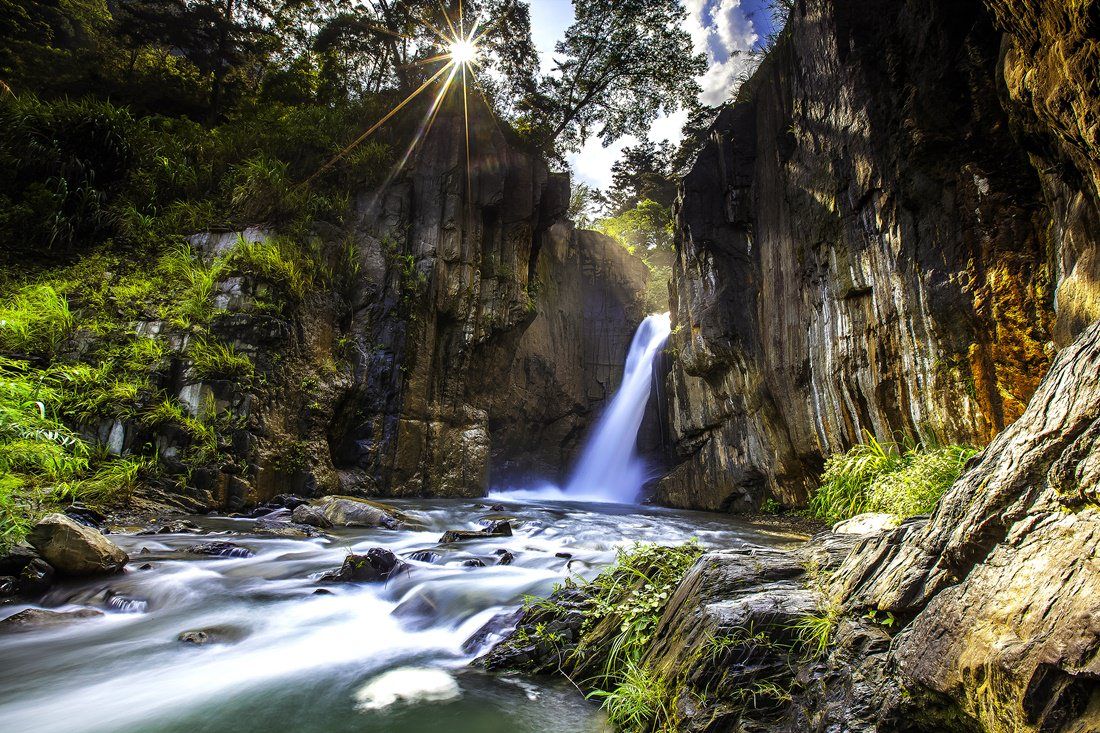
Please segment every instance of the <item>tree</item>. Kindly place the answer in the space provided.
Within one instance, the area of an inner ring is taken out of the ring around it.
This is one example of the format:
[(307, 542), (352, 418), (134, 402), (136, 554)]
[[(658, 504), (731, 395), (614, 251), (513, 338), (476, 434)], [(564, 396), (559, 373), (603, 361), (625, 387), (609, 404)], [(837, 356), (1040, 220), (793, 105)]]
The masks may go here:
[(634, 207), (618, 215), (600, 220), (597, 225), (600, 231), (620, 241), (631, 251), (644, 257), (655, 255), (660, 259), (672, 250), (672, 230), (673, 224), (671, 210), (666, 206), (654, 201), (646, 199), (640, 202)]
[(700, 90), (695, 78), (706, 71), (705, 56), (694, 54), (690, 35), (682, 28), (688, 15), (678, 0), (574, 0), (575, 22), (567, 29), (563, 40), (556, 45), (558, 60), (554, 73), (545, 79), (537, 99), (530, 103), (550, 119), (546, 136), (547, 145), (576, 150), (596, 126), (600, 126), (599, 136), (605, 145), (630, 132), (646, 130), (657, 116), (694, 103)]
[(624, 148), (621, 157), (612, 165), (612, 183), (605, 196), (605, 202), (613, 217), (637, 206), (642, 200), (650, 200), (670, 209), (676, 198), (676, 182), (672, 175), (671, 160), (673, 153), (672, 145), (668, 142), (656, 143), (647, 139), (638, 144)]
[(596, 212), (598, 204), (598, 194), (588, 185), (582, 182), (572, 185), (568, 210), (568, 216), (579, 229), (589, 229), (595, 222)]

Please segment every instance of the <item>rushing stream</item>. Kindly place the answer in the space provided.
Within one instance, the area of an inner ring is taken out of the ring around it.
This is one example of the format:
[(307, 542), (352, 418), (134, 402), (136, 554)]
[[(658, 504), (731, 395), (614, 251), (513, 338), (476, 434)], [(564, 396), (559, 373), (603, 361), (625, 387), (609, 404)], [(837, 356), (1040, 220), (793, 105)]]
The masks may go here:
[[(591, 578), (614, 561), (616, 549), (640, 541), (674, 544), (693, 538), (710, 547), (789, 543), (801, 539), (759, 529), (731, 517), (631, 506), (646, 476), (634, 445), (650, 390), (653, 359), (669, 334), (668, 314), (648, 317), (635, 334), (621, 388), (591, 434), (566, 493), (557, 488), (492, 495), (488, 500), (392, 502), (416, 529), (338, 529), (323, 537), (293, 538), (264, 534), (264, 527), (288, 519), (286, 509), (259, 519), (197, 517), (177, 534), (120, 534), (112, 537), (132, 558), (123, 575), (55, 586), (41, 606), (58, 610), (97, 609), (104, 614), (53, 627), (0, 635), (0, 731), (26, 733), (310, 732), (409, 733), (580, 733), (605, 729), (597, 707), (567, 684), (488, 675), (468, 665), (506, 630), (526, 595), (546, 595), (566, 577)], [(408, 565), (384, 583), (324, 583), (320, 574), (339, 567), (348, 553), (363, 553), (374, 546), (389, 549)], [(477, 529), (497, 520), (509, 520), (514, 534), (440, 545), (444, 530)], [(215, 541), (235, 543), (230, 556), (211, 557), (187, 551), (190, 546)], [(181, 633), (204, 631), (204, 644), (184, 643)], [(26, 607), (14, 605), (3, 617)]]
[[(694, 537), (711, 546), (788, 543), (795, 538), (769, 533), (725, 516), (638, 507), (554, 502), (505, 503), (503, 511), (492, 511), (488, 501), (428, 500), (394, 503), (423, 525), (416, 531), (376, 529), (336, 530), (331, 538), (287, 539), (254, 534), (258, 520), (192, 517), (204, 534), (112, 535), (133, 559), (123, 575), (55, 587), (42, 605), (61, 609), (96, 608), (106, 612), (100, 617), (0, 637), (0, 730), (24, 733), (211, 731), (388, 732), (508, 733), (545, 732), (578, 733), (603, 729), (597, 708), (571, 687), (539, 681), (494, 677), (467, 666), (493, 638), (481, 631), (519, 607), (525, 594), (544, 594), (570, 573), (590, 577), (614, 560), (615, 548), (636, 540), (675, 543)], [(410, 570), (384, 584), (318, 584), (317, 575), (340, 565), (347, 552), (386, 547), (410, 562)], [(485, 520), (511, 519), (515, 535), (439, 546), (440, 534), (447, 529), (479, 528)], [(214, 540), (230, 540), (256, 553), (253, 557), (212, 558), (186, 554), (186, 546)], [(176, 640), (181, 631), (207, 629), (218, 642), (196, 647)], [(510, 565), (495, 565), (503, 549), (515, 555)], [(424, 549), (438, 555), (417, 560), (409, 556)], [(12, 605), (2, 615), (23, 609)], [(479, 559), (485, 567), (466, 565)]]

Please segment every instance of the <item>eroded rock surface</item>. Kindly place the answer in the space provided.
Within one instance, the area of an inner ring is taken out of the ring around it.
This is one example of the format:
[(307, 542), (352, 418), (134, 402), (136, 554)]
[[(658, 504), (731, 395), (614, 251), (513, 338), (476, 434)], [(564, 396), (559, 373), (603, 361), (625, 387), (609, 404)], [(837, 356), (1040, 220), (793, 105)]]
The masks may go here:
[(674, 364), (669, 383), (671, 420), (680, 466), (660, 484), (659, 498), (678, 506), (736, 510), (754, 507), (769, 496), (789, 505), (802, 504), (813, 490), (825, 457), (859, 442), (865, 430), (884, 439), (909, 437), (935, 443), (985, 443), (1022, 413), (1055, 352), (1096, 317), (1100, 280), (1097, 276), (1096, 77), (1095, 13), (1080, 5), (1004, 0), (941, 3), (930, 0), (809, 1), (796, 3), (786, 32), (732, 105), (722, 111), (681, 189), (673, 286)]

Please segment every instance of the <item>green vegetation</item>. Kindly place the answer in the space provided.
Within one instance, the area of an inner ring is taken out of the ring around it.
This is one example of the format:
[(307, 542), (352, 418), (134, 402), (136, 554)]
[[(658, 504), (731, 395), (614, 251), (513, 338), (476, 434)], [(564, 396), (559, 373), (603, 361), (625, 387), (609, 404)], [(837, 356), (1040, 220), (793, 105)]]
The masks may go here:
[(870, 511), (883, 512), (905, 517), (931, 512), (938, 500), (960, 475), (967, 460), (978, 452), (974, 447), (954, 445), (939, 447), (883, 443), (868, 434), (865, 442), (827, 460), (820, 487), (810, 503), (810, 512), (817, 518), (829, 521), (837, 521)]
[(594, 689), (590, 696), (601, 701), (613, 725), (624, 731), (665, 730), (669, 724), (669, 685), (641, 661), (643, 653), (650, 643), (667, 602), (689, 569), (704, 551), (696, 541), (673, 547), (636, 543), (633, 547), (619, 551), (616, 565), (601, 574), (584, 588), (591, 593), (592, 603), (581, 629), (582, 638), (588, 639), (574, 653), (578, 662), (594, 655), (605, 660), (602, 669), (584, 684)]
[(234, 345), (213, 342), (198, 338), (190, 344), (187, 352), (197, 376), (204, 380), (215, 379), (223, 379), (245, 382), (252, 380), (254, 372), (252, 361), (248, 356), (238, 353)]

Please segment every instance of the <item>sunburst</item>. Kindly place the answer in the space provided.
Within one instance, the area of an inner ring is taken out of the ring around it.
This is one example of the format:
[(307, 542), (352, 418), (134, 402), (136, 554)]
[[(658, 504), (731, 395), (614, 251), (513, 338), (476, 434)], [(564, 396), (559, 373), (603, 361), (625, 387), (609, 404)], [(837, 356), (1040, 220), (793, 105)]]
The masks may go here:
[(442, 78), (442, 84), (410, 144), (398, 164), (387, 179), (387, 183), (403, 168), (420, 142), (427, 136), (452, 85), (458, 80), (462, 87), (463, 111), (465, 131), (467, 194), (470, 186), (470, 139), (468, 90), (469, 78), (475, 68), (480, 66), (479, 59), (481, 52), (479, 43), (488, 29), (480, 30), (480, 20), (476, 19), (467, 32), (461, 0), (459, 2), (459, 16), (456, 23), (449, 15), (440, 0), (440, 8), (447, 27), (446, 31), (439, 30), (426, 20), (422, 21), (425, 27), (436, 36), (445, 52), (416, 62), (413, 65), (426, 66), (443, 63), (429, 78), (348, 145), (333, 156), (305, 180), (301, 185), (305, 185), (330, 168), (367, 139), (428, 88)]

